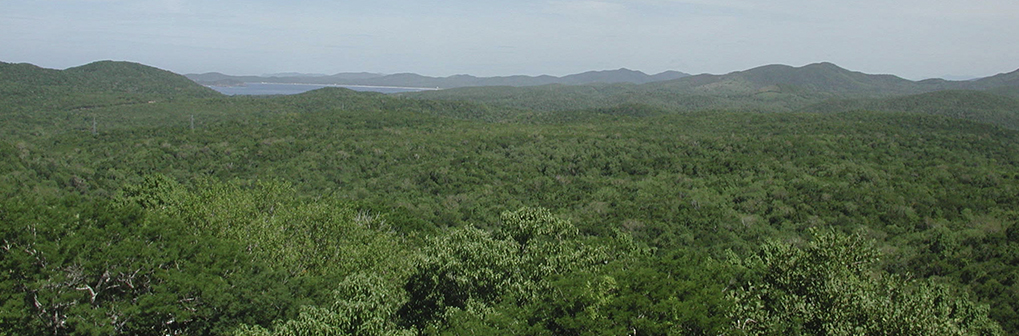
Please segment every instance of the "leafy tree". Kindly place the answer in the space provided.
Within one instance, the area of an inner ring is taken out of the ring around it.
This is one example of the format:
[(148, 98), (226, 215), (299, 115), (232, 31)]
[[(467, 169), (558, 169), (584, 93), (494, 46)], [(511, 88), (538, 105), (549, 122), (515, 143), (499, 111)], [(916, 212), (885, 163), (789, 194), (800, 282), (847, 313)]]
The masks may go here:
[(659, 255), (636, 253), (623, 256), (598, 270), (560, 275), (554, 282), (551, 296), (527, 306), (529, 319), (540, 321), (542, 326), (549, 334), (586, 335), (615, 334), (664, 335), (716, 335), (725, 330), (728, 321), (724, 317), (729, 307), (723, 296), (724, 285), (730, 277), (727, 265), (691, 251), (675, 250)]
[(240, 246), (209, 235), (191, 232), (177, 219), (147, 213), (137, 206), (124, 206), (105, 201), (91, 201), (73, 197), (53, 200), (18, 197), (5, 200), (0, 207), (0, 216), (5, 224), (0, 230), (5, 243), (0, 259), (4, 275), (0, 282), (4, 304), (0, 319), (0, 329), (17, 334), (93, 335), (98, 334), (160, 335), (188, 333), (207, 334), (222, 334), (238, 323), (264, 324), (287, 315), (291, 298), (288, 290), (281, 285), (282, 274), (271, 271), (257, 261), (243, 257)]
[(766, 335), (776, 334), (829, 335), (891, 334), (898, 335), (999, 335), (1003, 333), (999, 325), (987, 317), (988, 307), (974, 304), (961, 294), (944, 285), (925, 280), (913, 280), (883, 273), (873, 267), (879, 255), (870, 242), (859, 236), (851, 236), (823, 230), (812, 230), (813, 239), (800, 247), (790, 243), (774, 242), (765, 245), (759, 253), (746, 258), (734, 259), (735, 265), (745, 273), (738, 279), (739, 283), (729, 296), (735, 306), (730, 315), (732, 322), (731, 334)]
[(469, 226), (452, 230), (449, 234), (433, 239), (417, 271), (410, 279), (406, 287), (411, 298), (400, 312), (405, 324), (425, 330), (444, 329), (449, 319), (464, 312), (480, 317), (501, 301), (524, 304), (545, 298), (550, 287), (550, 280), (554, 275), (571, 273), (606, 262), (608, 255), (600, 246), (588, 244), (578, 237), (576, 228), (569, 222), (555, 217), (547, 209), (524, 208), (502, 213), (502, 230), (495, 234)]
[(401, 288), (394, 287), (392, 282), (375, 274), (358, 273), (348, 276), (334, 293), (334, 303), (328, 307), (304, 306), (296, 318), (280, 322), (269, 329), (257, 325), (240, 327), (234, 334), (254, 336), (263, 335), (306, 335), (310, 336), (329, 335), (416, 335), (411, 330), (403, 329), (397, 326), (395, 312), (408, 300)]

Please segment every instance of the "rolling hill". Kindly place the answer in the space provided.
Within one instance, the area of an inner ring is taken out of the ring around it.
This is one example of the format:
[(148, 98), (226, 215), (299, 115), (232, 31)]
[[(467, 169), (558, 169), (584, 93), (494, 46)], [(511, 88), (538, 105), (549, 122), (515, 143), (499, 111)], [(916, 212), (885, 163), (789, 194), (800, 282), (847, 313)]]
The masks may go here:
[[(722, 75), (695, 75), (667, 81), (638, 84), (511, 87), (466, 88), (401, 94), (408, 97), (420, 99), (464, 100), (492, 105), (542, 111), (567, 111), (581, 109), (605, 108), (619, 105), (638, 104), (677, 111), (722, 110), (765, 112), (809, 111), (813, 107), (825, 112), (835, 109), (849, 110), (868, 109), (907, 111), (923, 113), (922, 108), (936, 108), (925, 113), (947, 115), (983, 121), (995, 120), (1004, 122), (1012, 117), (996, 115), (1011, 110), (1012, 101), (1002, 96), (1019, 97), (1019, 72), (1006, 73), (974, 81), (949, 81), (937, 79), (913, 81), (890, 75), (875, 75), (847, 70), (830, 63), (818, 63), (799, 67), (780, 65), (769, 65)], [(885, 104), (906, 104), (907, 101), (918, 101), (909, 108), (886, 108)], [(946, 90), (967, 90), (973, 92), (964, 94), (954, 93), (923, 95)], [(952, 104), (922, 103), (929, 99), (937, 102), (954, 99)], [(1010, 121), (1005, 124), (1013, 128), (1017, 125)], [(882, 101), (903, 96), (910, 97)], [(987, 108), (988, 104), (1001, 106)]]
[(74, 83), (71, 77), (59, 70), (42, 68), (31, 64), (23, 63), (10, 63), (0, 62), (0, 84), (7, 86), (41, 86), (64, 85), (70, 85)]
[(755, 94), (764, 91), (780, 91), (784, 88), (796, 92), (806, 92), (836, 96), (887, 96), (924, 93), (945, 90), (991, 90), (1006, 87), (1019, 87), (1019, 71), (1006, 73), (971, 81), (951, 81), (940, 79), (931, 79), (919, 81), (912, 81), (892, 75), (870, 74), (848, 70), (827, 62), (822, 62), (799, 67), (783, 65), (768, 65), (722, 75), (698, 75), (665, 82), (648, 84), (649, 87), (661, 87), (676, 91), (686, 91), (715, 94)]
[(79, 81), (79, 86), (92, 90), (107, 92), (134, 93), (149, 94), (169, 96), (205, 97), (219, 96), (219, 94), (207, 88), (197, 85), (185, 77), (168, 71), (136, 63), (111, 61), (100, 61), (81, 66), (68, 69), (64, 71), (67, 75)]
[(62, 93), (69, 94), (78, 93), (101, 94), (122, 94), (151, 97), (160, 97), (166, 99), (188, 97), (211, 97), (220, 96), (217, 92), (197, 84), (183, 76), (164, 70), (136, 63), (112, 61), (101, 61), (63, 70), (46, 69), (29, 64), (14, 64), (0, 62), (0, 85), (6, 90), (16, 90), (23, 93), (53, 94)]
[(783, 65), (769, 65), (723, 75), (699, 75), (651, 85), (678, 91), (687, 91), (708, 94), (754, 94), (763, 91), (781, 91), (775, 86), (784, 86), (801, 91), (831, 94), (888, 94), (917, 92), (909, 80), (890, 75), (874, 75), (850, 71), (829, 63), (818, 63), (799, 67)]
[(803, 108), (803, 112), (840, 113), (864, 110), (868, 111), (901, 112), (947, 116), (955, 118), (973, 120), (1019, 130), (1019, 100), (1009, 97), (980, 91), (964, 90), (947, 90), (935, 92), (886, 98), (856, 99), (838, 99), (830, 100)]

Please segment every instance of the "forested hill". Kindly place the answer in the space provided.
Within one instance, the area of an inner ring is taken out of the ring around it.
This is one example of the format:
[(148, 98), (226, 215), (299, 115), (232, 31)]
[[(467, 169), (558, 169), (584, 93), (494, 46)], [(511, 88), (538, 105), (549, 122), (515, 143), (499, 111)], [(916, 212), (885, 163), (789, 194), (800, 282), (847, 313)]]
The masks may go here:
[(185, 77), (171, 72), (140, 64), (128, 62), (106, 61), (100, 61), (78, 67), (70, 68), (64, 71), (70, 76), (80, 81), (79, 86), (83, 86), (91, 90), (102, 91), (164, 95), (168, 97), (211, 97), (220, 95), (214, 91), (196, 84)]
[(800, 91), (831, 94), (879, 94), (883, 95), (918, 92), (922, 89), (914, 82), (891, 75), (874, 75), (850, 71), (829, 63), (818, 63), (799, 67), (793, 67), (785, 65), (769, 65), (722, 75), (699, 75), (653, 85), (648, 85), (672, 90), (712, 94), (754, 94), (762, 91), (777, 90), (774, 86), (788, 86)]
[(1012, 72), (999, 74), (994, 76), (988, 77), (973, 81), (968, 82), (969, 88), (976, 89), (984, 89), (982, 90), (993, 89), (1003, 87), (1013, 87), (1011, 88), (1019, 87), (1019, 70), (1017, 70)]
[(979, 91), (950, 90), (921, 94), (881, 98), (835, 99), (826, 101), (803, 108), (802, 112), (835, 113), (866, 110), (872, 111), (903, 112), (949, 116), (955, 118), (973, 120), (1019, 130), (1019, 100), (1006, 96)]
[(48, 69), (25, 63), (10, 63), (0, 62), (0, 83), (6, 87), (11, 85), (28, 86), (59, 85), (70, 85), (74, 82), (60, 70)]
[(989, 90), (1005, 87), (1019, 87), (1019, 71), (997, 75), (972, 81), (950, 81), (938, 79), (912, 81), (892, 75), (877, 75), (847, 70), (831, 63), (824, 62), (798, 67), (783, 65), (769, 65), (722, 75), (699, 75), (686, 77), (676, 80), (649, 84), (644, 86), (657, 89), (663, 88), (678, 92), (685, 92), (715, 94), (752, 94), (771, 91), (781, 92), (783, 86), (788, 87), (794, 91), (843, 96), (885, 96), (922, 93), (945, 90)]
[[(158, 76), (147, 87), (148, 70), (103, 63), (96, 69), (55, 71), (5, 63), (4, 87), (31, 88), (30, 95), (0, 95), (0, 334), (7, 335), (655, 335), (1019, 335), (1019, 132), (994, 125), (933, 114), (871, 111), (828, 113), (760, 113), (737, 110), (686, 110), (641, 102), (559, 111), (541, 111), (462, 101), (418, 99), (332, 88), (287, 96), (170, 95), (136, 104), (140, 92), (161, 92), (166, 82)], [(960, 91), (915, 100), (978, 101), (986, 92)], [(104, 74), (138, 73), (136, 90), (124, 91), (118, 83)], [(636, 84), (577, 86), (593, 94), (601, 90), (635, 90)], [(750, 102), (736, 96), (729, 103), (752, 104), (782, 97), (771, 91)], [(100, 92), (78, 86), (87, 83), (113, 83)], [(541, 100), (538, 96), (505, 94), (502, 99)], [(8, 73), (38, 73), (9, 81)], [(69, 91), (78, 106), (66, 105)]]
[[(1019, 88), (1019, 71), (994, 76), (972, 81), (949, 81), (937, 79), (918, 81), (912, 81), (891, 75), (875, 75), (847, 70), (830, 63), (818, 63), (799, 67), (780, 65), (769, 65), (722, 75), (694, 75), (673, 80), (650, 83), (636, 86), (618, 87), (614, 90), (602, 90), (602, 94), (610, 96), (649, 95), (666, 92), (682, 96), (695, 95), (721, 97), (751, 97), (762, 94), (775, 93), (793, 94), (810, 97), (884, 97), (896, 95), (924, 93), (945, 90), (1003, 90)], [(534, 92), (546, 91), (550, 88), (512, 88), (514, 89), (482, 90), (461, 89), (407, 94), (428, 98), (463, 97), (476, 100), (487, 100), (486, 92), (497, 92), (506, 95), (506, 91), (519, 95), (528, 95)], [(584, 89), (563, 88), (564, 95), (569, 96), (571, 92), (584, 91)], [(614, 97), (617, 101), (623, 97)]]
[[(995, 123), (1013, 128), (1017, 127), (1010, 97), (1019, 97), (1019, 72), (1006, 73), (974, 81), (956, 81), (934, 80), (912, 81), (890, 75), (874, 75), (846, 70), (830, 63), (819, 63), (800, 67), (771, 65), (723, 75), (696, 75), (675, 80), (643, 84), (589, 85), (553, 85), (520, 88), (508, 87), (480, 87), (400, 94), (404, 96), (419, 99), (462, 100), (492, 105), (547, 112), (562, 112), (580, 109), (594, 109), (635, 104), (676, 111), (729, 110), (756, 112), (786, 112), (797, 111), (812, 112), (811, 108), (817, 107), (819, 111), (845, 111), (873, 108), (890, 111), (903, 111), (943, 115)], [(960, 90), (977, 91), (983, 94), (938, 94), (924, 95), (932, 92)], [(884, 99), (915, 102), (910, 104), (875, 105), (874, 101)]]
[(1019, 99), (1019, 69), (1013, 72), (1000, 74), (998, 75), (978, 80), (970, 84), (972, 86), (968, 89), (982, 90), (998, 94), (1007, 95)]
[(440, 88), (476, 87), (487, 86), (507, 86), (520, 87), (558, 84), (579, 85), (601, 83), (634, 83), (639, 84), (678, 79), (689, 75), (681, 72), (668, 71), (653, 75), (649, 75), (642, 72), (623, 68), (618, 70), (592, 71), (559, 77), (546, 75), (538, 76), (521, 76), (479, 77), (468, 75), (457, 75), (446, 77), (431, 77), (408, 73), (387, 75), (362, 73), (343, 73), (327, 76), (231, 76), (218, 73), (188, 74), (187, 77), (199, 83), (210, 85), (227, 82), (247, 82), (326, 84)]
[(167, 71), (136, 63), (113, 61), (101, 61), (63, 70), (45, 69), (29, 64), (0, 63), (0, 89), (8, 95), (31, 96), (41, 97), (47, 95), (70, 94), (117, 94), (122, 96), (172, 99), (187, 98), (210, 97), (220, 96), (217, 92), (197, 84), (183, 76)]

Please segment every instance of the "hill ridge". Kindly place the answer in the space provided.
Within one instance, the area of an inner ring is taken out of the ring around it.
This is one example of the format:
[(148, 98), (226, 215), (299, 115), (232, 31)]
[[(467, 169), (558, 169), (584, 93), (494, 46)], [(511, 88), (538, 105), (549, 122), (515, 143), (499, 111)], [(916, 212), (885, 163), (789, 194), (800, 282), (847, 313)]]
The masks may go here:
[(169, 71), (138, 63), (122, 61), (102, 60), (63, 70), (45, 68), (26, 63), (15, 64), (0, 62), (0, 84), (11, 90), (21, 90), (32, 88), (45, 90), (27, 90), (36, 94), (98, 93), (130, 94), (153, 97), (163, 97), (169, 99), (180, 97), (213, 97), (221, 95), (208, 88), (195, 83), (184, 76)]

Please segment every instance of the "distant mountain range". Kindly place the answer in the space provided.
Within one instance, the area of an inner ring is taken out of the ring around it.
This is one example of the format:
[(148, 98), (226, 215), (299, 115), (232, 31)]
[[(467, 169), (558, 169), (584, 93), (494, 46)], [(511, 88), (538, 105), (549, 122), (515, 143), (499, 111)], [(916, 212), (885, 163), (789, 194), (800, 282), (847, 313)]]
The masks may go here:
[(642, 72), (626, 69), (617, 70), (592, 71), (560, 77), (544, 75), (538, 76), (477, 77), (469, 75), (457, 75), (446, 77), (431, 77), (408, 73), (387, 75), (368, 73), (341, 73), (333, 75), (314, 75), (294, 73), (287, 73), (268, 76), (233, 76), (220, 73), (188, 74), (187, 77), (203, 85), (219, 85), (230, 86), (245, 83), (288, 83), (311, 84), (352, 85), (434, 88), (450, 88), (492, 86), (508, 86), (517, 87), (556, 84), (579, 85), (606, 83), (627, 83), (640, 84), (679, 79), (690, 75), (682, 72), (668, 71), (653, 75), (649, 75)]
[[(986, 122), (1019, 130), (1019, 71), (966, 81), (935, 79), (913, 81), (890, 75), (875, 75), (847, 70), (830, 63), (817, 63), (800, 67), (769, 65), (722, 75), (689, 75), (677, 72), (665, 72), (654, 76), (631, 70), (594, 71), (562, 77), (544, 76), (519, 76), (482, 78), (465, 75), (437, 78), (409, 74), (383, 75), (364, 73), (348, 73), (318, 77), (296, 74), (292, 77), (269, 77), (275, 82), (426, 87), (452, 87), (451, 89), (399, 94), (408, 98), (444, 101), (452, 100), (475, 104), (479, 109), (509, 107), (511, 111), (532, 111), (536, 113), (572, 113), (579, 110), (596, 111), (624, 107), (628, 114), (645, 115), (667, 112), (718, 110), (761, 112), (805, 112), (838, 113), (852, 111), (891, 111), (943, 115)], [(155, 101), (221, 96), (217, 92), (196, 83), (212, 81), (224, 83), (266, 81), (266, 77), (239, 77), (216, 74), (193, 75), (189, 78), (167, 71), (140, 64), (127, 62), (101, 61), (64, 70), (45, 69), (29, 64), (0, 63), (0, 97), (9, 105), (43, 99), (70, 109), (92, 106), (140, 103)]]
[(133, 93), (185, 94), (211, 97), (215, 92), (194, 83), (225, 82), (265, 82), (455, 88), (448, 90), (407, 94), (414, 97), (452, 98), (482, 101), (529, 94), (535, 97), (546, 96), (551, 99), (585, 97), (608, 103), (625, 97), (625, 103), (644, 103), (665, 100), (688, 100), (693, 97), (715, 97), (703, 100), (755, 97), (773, 100), (788, 96), (816, 99), (876, 98), (927, 93), (948, 90), (971, 90), (1019, 98), (1019, 70), (979, 79), (960, 81), (937, 79), (913, 81), (890, 75), (877, 75), (847, 70), (830, 63), (817, 63), (799, 67), (783, 65), (769, 65), (722, 75), (693, 75), (672, 71), (651, 75), (628, 69), (588, 72), (560, 77), (538, 76), (479, 77), (461, 75), (439, 78), (408, 74), (385, 75), (368, 73), (344, 73), (326, 76), (290, 73), (291, 77), (230, 76), (216, 73), (182, 76), (171, 72), (132, 62), (101, 61), (63, 70), (46, 69), (29, 64), (0, 63), (0, 83), (21, 86), (64, 86), (92, 90)]
[(912, 81), (892, 75), (877, 75), (847, 70), (831, 63), (824, 62), (798, 67), (783, 65), (769, 65), (722, 75), (695, 75), (672, 81), (654, 84), (674, 91), (684, 91), (692, 93), (735, 93), (752, 94), (768, 92), (804, 92), (846, 95), (872, 95), (883, 96), (921, 93), (945, 90), (988, 90), (1001, 87), (1019, 86), (1019, 71), (979, 79), (963, 81), (952, 81), (941, 79), (930, 79), (919, 81)]
[(597, 110), (621, 106), (642, 111), (666, 110), (674, 112), (716, 110), (756, 112), (822, 112), (833, 113), (864, 110), (908, 112), (951, 116), (996, 124), (1019, 130), (1019, 71), (969, 81), (951, 81), (940, 79), (913, 81), (890, 75), (875, 75), (847, 70), (830, 63), (817, 63), (800, 67), (769, 65), (722, 75), (694, 75), (673, 80), (638, 84), (586, 85), (550, 85), (530, 87), (475, 87), (400, 94), (418, 99), (468, 101), (493, 106), (502, 106), (545, 113), (571, 113), (578, 110)]
[[(940, 79), (913, 81), (890, 75), (875, 75), (847, 70), (830, 63), (818, 63), (799, 67), (780, 65), (769, 65), (722, 75), (706, 74), (682, 77), (677, 79), (639, 84), (618, 84), (602, 87), (580, 86), (553, 86), (491, 88), (477, 87), (406, 94), (418, 98), (466, 100), (497, 104), (508, 102), (520, 108), (554, 110), (597, 107), (615, 104), (637, 103), (684, 109), (739, 108), (746, 105), (763, 106), (765, 111), (791, 111), (826, 99), (875, 98), (926, 93), (947, 90), (978, 90), (1008, 96), (1019, 97), (1019, 71), (968, 81), (951, 81)], [(528, 100), (516, 99), (522, 96), (533, 97)]]
[(822, 93), (840, 95), (872, 95), (883, 96), (924, 93), (945, 90), (981, 90), (1019, 97), (1019, 71), (978, 79), (959, 81), (936, 79), (913, 81), (892, 75), (877, 75), (847, 70), (831, 63), (824, 62), (798, 67), (783, 65), (769, 65), (722, 75), (703, 74), (693, 75), (676, 71), (668, 71), (653, 75), (627, 69), (592, 71), (560, 77), (544, 75), (540, 76), (522, 76), (477, 77), (469, 75), (457, 75), (446, 77), (431, 77), (408, 73), (386, 75), (371, 73), (342, 73), (331, 75), (284, 73), (267, 76), (233, 76), (220, 73), (188, 74), (187, 78), (204, 85), (232, 86), (247, 83), (287, 83), (411, 87), (453, 89), (459, 88), (500, 86), (521, 88), (559, 84), (566, 85), (634, 84), (643, 85), (642, 89), (712, 95), (751, 94), (770, 92)]

